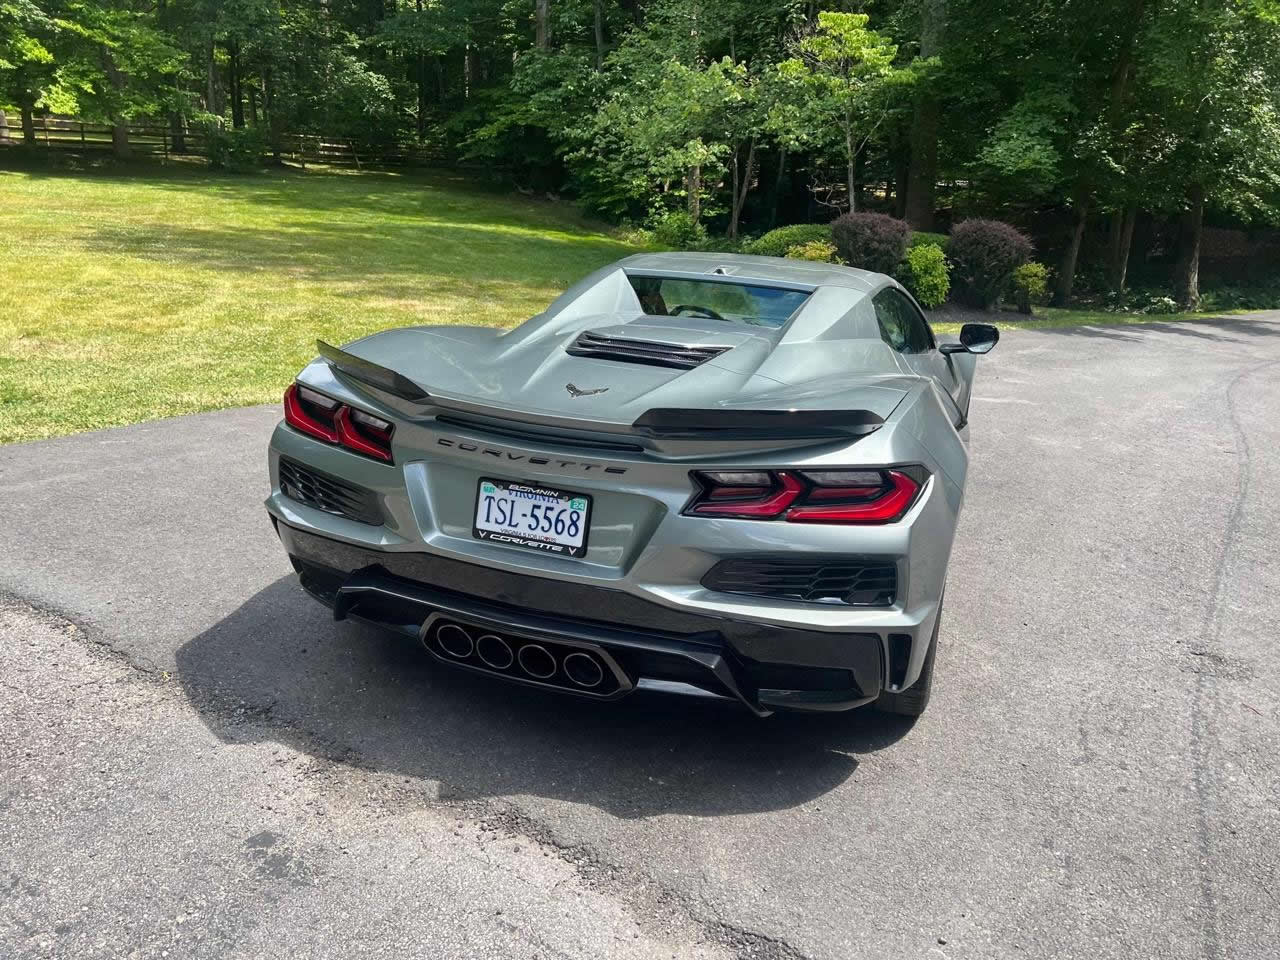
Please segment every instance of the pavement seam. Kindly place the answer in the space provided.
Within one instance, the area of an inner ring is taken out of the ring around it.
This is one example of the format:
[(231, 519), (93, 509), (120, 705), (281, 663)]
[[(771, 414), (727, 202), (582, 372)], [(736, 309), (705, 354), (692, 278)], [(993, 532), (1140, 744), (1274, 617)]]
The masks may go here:
[[(544, 847), (573, 870), (586, 887), (625, 904), (637, 924), (649, 934), (671, 935), (671, 921), (687, 923), (708, 943), (727, 948), (740, 960), (810, 960), (806, 955), (786, 941), (724, 920), (706, 902), (675, 890), (647, 874), (637, 874), (607, 862), (590, 845), (563, 842), (550, 827), (510, 805), (496, 801), (424, 799), (419, 792), (414, 799), (426, 807), (467, 820), (482, 831), (495, 831)], [(187, 686), (180, 697), (174, 685), (174, 675), (146, 661), (137, 660), (112, 644), (106, 633), (58, 609), (7, 590), (0, 590), (0, 605), (15, 605), (59, 626), (62, 632), (93, 655), (128, 670), (133, 679), (155, 686), (185, 709), (195, 708), (203, 724), (218, 723), (227, 732), (247, 728), (270, 736), (272, 731), (287, 730), (308, 742), (308, 753), (318, 761), (367, 772), (378, 771), (363, 761), (356, 749), (287, 719), (275, 710), (276, 703), (256, 704), (206, 688)]]

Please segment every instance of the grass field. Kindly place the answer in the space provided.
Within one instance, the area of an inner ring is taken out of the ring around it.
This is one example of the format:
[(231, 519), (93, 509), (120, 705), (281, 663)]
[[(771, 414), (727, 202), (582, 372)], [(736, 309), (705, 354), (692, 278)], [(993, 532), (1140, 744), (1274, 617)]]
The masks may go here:
[(411, 178), (388, 174), (292, 173), (237, 178), (192, 171), (155, 175), (0, 173), (0, 442), (20, 441), (208, 409), (275, 401), (296, 371), (313, 356), (316, 337), (340, 343), (387, 326), (427, 323), (514, 324), (545, 307), (565, 286), (601, 265), (634, 251), (561, 207), (470, 189), (447, 177)]
[[(599, 226), (577, 219), (568, 208), (485, 192), (447, 175), (412, 177), (375, 173), (294, 172), (244, 177), (151, 168), (140, 174), (0, 172), (0, 444), (204, 410), (275, 401), (296, 371), (313, 355), (317, 336), (338, 344), (388, 326), (428, 323), (515, 324), (541, 309), (569, 284), (599, 266), (634, 251)], [(1047, 310), (1042, 318), (1003, 313), (994, 320), (1007, 327), (1179, 320)], [(959, 324), (940, 323), (939, 332), (957, 333)]]

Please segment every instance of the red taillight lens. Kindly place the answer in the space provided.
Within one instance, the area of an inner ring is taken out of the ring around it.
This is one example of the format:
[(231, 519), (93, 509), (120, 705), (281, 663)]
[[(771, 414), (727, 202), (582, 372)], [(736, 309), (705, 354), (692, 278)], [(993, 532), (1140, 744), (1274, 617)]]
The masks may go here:
[(892, 522), (901, 518), (914, 501), (921, 486), (912, 477), (899, 470), (886, 470), (881, 473), (882, 482), (873, 487), (860, 480), (847, 486), (823, 485), (812, 488), (803, 503), (792, 508), (785, 518), (792, 522), (847, 523), (879, 524)]
[(783, 519), (794, 522), (867, 524), (890, 523), (902, 518), (915, 500), (925, 475), (918, 467), (886, 470), (810, 471), (740, 471), (699, 472), (694, 475), (700, 488), (685, 512), (697, 516), (762, 520)]
[(728, 473), (707, 473), (698, 475), (704, 486), (700, 494), (688, 511), (701, 516), (712, 516), (759, 519), (771, 519), (777, 517), (792, 504), (804, 489), (804, 484), (789, 473), (754, 472), (738, 474)]
[(390, 441), (392, 426), (389, 422), (346, 406), (341, 406), (336, 416), (339, 437), (342, 445), (356, 451), (388, 462), (392, 460)]
[(310, 436), (386, 462), (393, 461), (390, 442), (394, 427), (390, 422), (363, 411), (350, 407), (320, 393), (294, 383), (284, 393), (284, 411), (286, 424)]
[(284, 412), (286, 422), (295, 429), (329, 443), (340, 443), (335, 420), (337, 410), (341, 405), (336, 401), (294, 383), (289, 386), (284, 395)]

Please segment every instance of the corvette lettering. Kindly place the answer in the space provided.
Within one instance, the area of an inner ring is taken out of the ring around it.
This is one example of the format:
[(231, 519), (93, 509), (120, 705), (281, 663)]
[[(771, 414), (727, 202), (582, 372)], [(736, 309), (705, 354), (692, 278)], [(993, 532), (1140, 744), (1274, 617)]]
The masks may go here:
[(604, 473), (618, 475), (626, 473), (628, 468), (583, 463), (578, 461), (560, 460), (537, 456), (530, 456), (487, 447), (470, 442), (439, 437), (436, 444), (464, 452), (481, 454), (512, 463), (525, 462), (533, 465), (558, 467), (564, 469), (572, 468), (587, 472), (593, 470), (600, 470)]

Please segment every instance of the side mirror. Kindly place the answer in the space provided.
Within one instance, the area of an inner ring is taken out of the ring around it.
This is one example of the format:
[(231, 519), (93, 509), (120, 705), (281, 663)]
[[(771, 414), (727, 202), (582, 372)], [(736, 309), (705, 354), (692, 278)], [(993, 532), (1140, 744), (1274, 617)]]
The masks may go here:
[(990, 352), (999, 341), (999, 330), (995, 325), (979, 323), (967, 323), (962, 326), (959, 344), (943, 344), (939, 350), (944, 354), (967, 352), (980, 355)]

